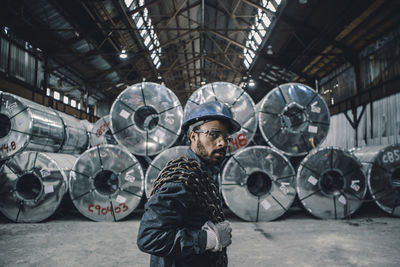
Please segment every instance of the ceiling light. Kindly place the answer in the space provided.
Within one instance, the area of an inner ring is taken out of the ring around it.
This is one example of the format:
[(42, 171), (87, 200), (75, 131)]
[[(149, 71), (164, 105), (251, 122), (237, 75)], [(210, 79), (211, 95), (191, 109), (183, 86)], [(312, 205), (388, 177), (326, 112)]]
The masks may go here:
[(255, 81), (252, 79), (250, 79), (248, 83), (249, 88), (250, 87), (254, 87), (255, 85)]
[(159, 73), (157, 79), (160, 80), (162, 79), (162, 77)]
[(125, 49), (122, 49), (122, 50), (119, 56), (121, 59), (126, 59), (128, 56)]
[(205, 81), (201, 81), (201, 85), (205, 85), (206, 82)]
[(267, 55), (273, 55), (272, 46), (273, 45), (268, 45), (267, 48)]

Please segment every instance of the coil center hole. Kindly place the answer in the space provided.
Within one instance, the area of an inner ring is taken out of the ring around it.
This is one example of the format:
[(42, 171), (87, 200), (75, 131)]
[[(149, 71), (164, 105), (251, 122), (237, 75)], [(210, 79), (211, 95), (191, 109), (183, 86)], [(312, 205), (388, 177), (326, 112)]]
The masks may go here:
[(400, 189), (400, 168), (396, 168), (392, 174), (392, 185), (393, 187), (398, 189), (399, 191)]
[(292, 103), (285, 107), (285, 108), (282, 114), (281, 119), (281, 124), (283, 128), (293, 132), (300, 132), (304, 130), (306, 128), (307, 124), (307, 117), (302, 107), (297, 104), (298, 103)]
[(11, 129), (11, 121), (6, 115), (2, 114), (0, 114), (0, 126), (1, 124), (0, 131), (0, 138), (7, 136)]
[(135, 123), (140, 129), (145, 131), (154, 129), (158, 124), (159, 120), (159, 116), (157, 111), (152, 107), (148, 106), (143, 106), (136, 111), (134, 117), (134, 121)]
[(250, 175), (247, 180), (247, 187), (250, 193), (256, 196), (262, 196), (266, 194), (271, 190), (272, 184), (272, 180), (266, 173), (257, 171), (250, 174)]
[(17, 192), (23, 199), (28, 200), (33, 200), (37, 198), (40, 194), (42, 189), (42, 184), (39, 178), (35, 175), (31, 173), (29, 174), (25, 174), (18, 178), (16, 185), (16, 190)]
[(96, 190), (100, 193), (104, 195), (109, 195), (114, 193), (118, 190), (119, 186), (119, 182), (118, 177), (114, 172), (107, 170), (102, 170), (95, 176), (94, 181), (94, 186)]
[(344, 189), (345, 185), (345, 179), (338, 171), (332, 170), (325, 172), (320, 180), (320, 187), (322, 191), (323, 192), (328, 195), (340, 195), (341, 193), (340, 191)]

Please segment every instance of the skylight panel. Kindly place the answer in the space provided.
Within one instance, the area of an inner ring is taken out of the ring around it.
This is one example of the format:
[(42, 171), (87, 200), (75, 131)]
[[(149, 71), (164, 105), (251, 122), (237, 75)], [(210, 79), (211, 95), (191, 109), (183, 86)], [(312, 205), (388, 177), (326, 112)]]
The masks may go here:
[(249, 54), (247, 54), (246, 53), (245, 58), (250, 64), (253, 60)]
[(245, 58), (244, 63), (244, 64), (247, 69), (251, 66), (250, 65), (246, 59)]
[(141, 31), (140, 29), (140, 35), (143, 37), (141, 38), (145, 38), (145, 37), (147, 34), (147, 30), (146, 29), (142, 29)]
[(139, 17), (136, 23), (137, 28), (141, 28), (144, 23), (144, 22), (143, 18), (139, 16)]
[(257, 33), (255, 33), (254, 36), (254, 38), (257, 44), (260, 45), (262, 41), (262, 40), (261, 36)]
[[(143, 42), (147, 49), (152, 52), (150, 56), (152, 60), (157, 69), (161, 64), (159, 55), (161, 54), (161, 49), (160, 44), (158, 40), (157, 34), (155, 33), (151, 18), (149, 16), (149, 12), (147, 8), (143, 8), (142, 10), (137, 12), (131, 16), (136, 25), (136, 27), (139, 31), (140, 36), (143, 38)], [(124, 0), (127, 7), (133, 6), (129, 9), (133, 10), (144, 5), (144, 0)], [(156, 47), (156, 49), (153, 48)]]
[(145, 46), (147, 47), (151, 40), (150, 36), (148, 35), (144, 41)]
[(255, 53), (251, 50), (249, 50), (248, 53), (251, 57), (253, 59), (255, 57)]
[[(268, 17), (267, 13), (261, 8), (257, 10), (257, 14), (254, 19), (254, 23), (251, 27), (248, 35), (248, 39), (245, 43), (247, 47), (252, 49), (244, 49), (244, 56), (243, 63), (247, 69), (249, 68), (255, 58), (256, 53), (263, 41), (263, 39), (266, 35), (267, 31), (266, 31), (271, 24), (271, 20), (275, 16)], [(267, 9), (271, 11), (272, 13), (276, 13), (277, 9), (281, 2), (281, 0), (262, 0), (262, 6)], [(275, 5), (274, 5), (272, 1), (275, 1)]]
[(134, 0), (124, 0), (126, 6), (129, 8), (133, 1)]
[(262, 22), (266, 28), (270, 26), (271, 22), (270, 20), (265, 13), (264, 13), (262, 17)]
[(269, 1), (267, 7), (267, 9), (271, 10), (272, 12), (276, 12), (276, 10), (274, 6), (272, 5), (271, 1)]

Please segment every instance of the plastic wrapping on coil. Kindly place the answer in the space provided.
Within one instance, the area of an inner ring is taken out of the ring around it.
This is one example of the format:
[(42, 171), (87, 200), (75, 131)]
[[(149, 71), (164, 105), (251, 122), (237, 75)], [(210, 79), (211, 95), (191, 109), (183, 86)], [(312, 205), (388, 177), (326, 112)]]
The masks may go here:
[(193, 109), (199, 105), (207, 102), (216, 100), (227, 106), (232, 113), (233, 117), (243, 128), (233, 136), (233, 140), (228, 147), (228, 154), (234, 153), (238, 150), (247, 146), (253, 139), (257, 126), (257, 120), (254, 101), (251, 98), (242, 88), (231, 83), (225, 82), (214, 82), (203, 86), (196, 90), (189, 98), (185, 106), (184, 113), (185, 118)]
[(25, 149), (32, 150), (50, 152), (58, 152), (62, 145), (64, 140), (64, 126), (61, 118), (55, 111), (51, 109), (12, 94), (1, 92), (0, 97), (1, 100), (0, 105), (0, 159), (6, 159)]
[(300, 165), (297, 175), (297, 186), (296, 188), (299, 199), (306, 210), (315, 216), (324, 219), (339, 219), (347, 217), (354, 213), (361, 205), (366, 193), (367, 188), (365, 175), (364, 175), (360, 161), (351, 153), (347, 150), (334, 147), (326, 147), (317, 149), (304, 158)]
[(127, 216), (136, 209), (142, 197), (144, 188), (144, 180), (142, 168), (136, 157), (124, 148), (119, 146), (111, 145), (104, 145), (89, 149), (79, 156), (72, 170), (70, 177), (70, 196), (75, 206), (83, 215), (92, 220), (97, 221), (119, 221)]
[(155, 180), (160, 172), (170, 160), (173, 160), (177, 158), (182, 155), (185, 155), (189, 147), (190, 146), (177, 146), (170, 148), (162, 152), (155, 157), (150, 164), (146, 172), (145, 179), (145, 192), (147, 197), (150, 197), (151, 189), (152, 191), (152, 186)]
[(354, 150), (354, 153), (359, 159), (363, 165), (363, 169), (367, 179), (368, 189), (373, 199), (380, 208), (387, 213), (394, 216), (400, 216), (400, 144), (396, 144), (392, 145), (369, 146)]
[(263, 146), (252, 146), (244, 149), (233, 155), (226, 163), (223, 169), (222, 176), (222, 192), (225, 202), (229, 209), (239, 217), (247, 221), (268, 221), (276, 219), (285, 213), (291, 206), (296, 196), (295, 183), (295, 171), (286, 157), (276, 150)]
[(90, 143), (92, 147), (100, 145), (111, 144), (116, 145), (118, 144), (114, 137), (113, 136), (111, 130), (111, 119), (110, 115), (105, 115), (107, 116), (104, 116), (98, 120), (96, 122), (90, 130)]
[(89, 136), (85, 124), (79, 120), (69, 115), (59, 112), (58, 113), (62, 119), (64, 126), (65, 131), (64, 140), (61, 148), (59, 152), (64, 153), (79, 154), (86, 150), (89, 146)]
[(17, 222), (40, 222), (50, 217), (56, 211), (68, 189), (68, 178), (73, 165), (76, 159), (75, 155), (48, 153), (33, 151), (24, 151), (9, 159), (0, 169), (0, 205), (0, 209), (3, 214), (11, 220)]
[(311, 150), (319, 146), (327, 136), (330, 124), (330, 116), (328, 107), (323, 98), (315, 91), (311, 88), (303, 84), (297, 83), (289, 83), (278, 86), (271, 91), (261, 100), (258, 115), (259, 127), (263, 136), (269, 145), (277, 149), (290, 156), (298, 156), (305, 155)]
[(114, 102), (111, 108), (111, 127), (113, 135), (119, 144), (124, 145), (132, 154), (145, 156), (157, 154), (173, 145), (179, 136), (183, 119), (183, 112), (181, 104), (175, 94), (169, 89), (159, 84), (148, 82), (143, 82), (131, 86), (124, 90), (117, 98)]

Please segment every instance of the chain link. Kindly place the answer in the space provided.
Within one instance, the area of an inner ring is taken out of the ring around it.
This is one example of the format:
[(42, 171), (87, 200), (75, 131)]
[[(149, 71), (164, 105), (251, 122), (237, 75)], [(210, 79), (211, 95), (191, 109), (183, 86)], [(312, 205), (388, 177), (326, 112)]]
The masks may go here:
[[(221, 222), (225, 220), (225, 216), (222, 209), (222, 202), (219, 195), (219, 191), (206, 172), (201, 167), (200, 163), (195, 160), (190, 160), (183, 156), (173, 160), (169, 161), (165, 167), (161, 171), (153, 184), (152, 190), (150, 196), (151, 196), (160, 188), (165, 184), (169, 182), (178, 183), (183, 183), (189, 191), (193, 193), (198, 201), (199, 205), (207, 212), (209, 219), (215, 223)], [(216, 266), (228, 266), (228, 261), (225, 247), (221, 253), (212, 253), (217, 255)]]

